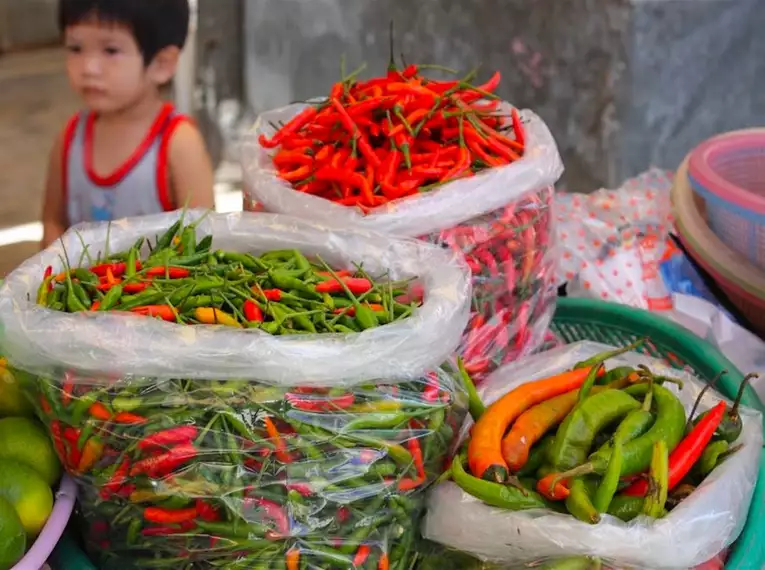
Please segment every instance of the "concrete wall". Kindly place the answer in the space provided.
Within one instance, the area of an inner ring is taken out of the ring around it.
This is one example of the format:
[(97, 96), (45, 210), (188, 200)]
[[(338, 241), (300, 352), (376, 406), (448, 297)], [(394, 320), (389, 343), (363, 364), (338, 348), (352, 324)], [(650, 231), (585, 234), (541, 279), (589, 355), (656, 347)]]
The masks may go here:
[(339, 58), (345, 53), (349, 70), (364, 61), (375, 74), (384, 70), (388, 52), (388, 21), (395, 20), (399, 47), (412, 61), (436, 63), (466, 70), (482, 62), (483, 76), (498, 68), (505, 78), (498, 94), (519, 106), (533, 108), (549, 123), (562, 151), (567, 170), (565, 180), (572, 189), (585, 190), (615, 184), (653, 164), (674, 169), (691, 145), (716, 132), (764, 121), (765, 108), (765, 0), (503, 0), (244, 0), (245, 43), (244, 78), (248, 103), (256, 112), (325, 93), (339, 75)]
[(4, 51), (17, 50), (43, 45), (53, 44), (59, 41), (59, 35), (56, 22), (56, 12), (57, 0), (0, 0), (0, 52)]

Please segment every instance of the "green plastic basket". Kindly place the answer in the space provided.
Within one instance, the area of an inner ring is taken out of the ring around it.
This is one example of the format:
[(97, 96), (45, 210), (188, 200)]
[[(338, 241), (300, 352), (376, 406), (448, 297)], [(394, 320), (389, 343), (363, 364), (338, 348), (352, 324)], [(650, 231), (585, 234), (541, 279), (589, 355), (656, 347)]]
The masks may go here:
[[(699, 379), (712, 380), (720, 370), (728, 370), (717, 386), (726, 397), (735, 397), (743, 377), (742, 373), (723, 355), (709, 343), (673, 322), (649, 312), (612, 303), (585, 299), (561, 298), (558, 303), (551, 328), (561, 340), (567, 343), (589, 340), (616, 346), (625, 346), (641, 338), (649, 338), (643, 351), (655, 357), (662, 358), (678, 368), (689, 367)], [(752, 501), (746, 526), (733, 548), (725, 570), (748, 570), (765, 568), (765, 455), (760, 460), (759, 476)], [(749, 388), (742, 399), (742, 403), (765, 414), (765, 409), (753, 390)]]
[[(559, 302), (551, 327), (559, 338), (568, 343), (584, 340), (591, 340), (615, 346), (627, 345), (640, 338), (650, 338), (644, 351), (655, 357), (666, 359), (678, 368), (689, 367), (698, 378), (711, 379), (721, 370), (727, 370), (728, 374), (721, 379), (718, 386), (727, 397), (734, 397), (743, 378), (741, 372), (713, 346), (681, 327), (663, 318), (647, 312), (615, 304), (591, 300), (562, 298)], [(748, 570), (765, 568), (765, 458), (762, 457), (757, 485), (752, 502), (746, 527), (734, 546), (725, 570)], [(96, 570), (69, 535), (65, 535), (54, 552), (51, 562), (52, 570)], [(745, 405), (765, 412), (754, 391), (749, 389), (742, 400)]]

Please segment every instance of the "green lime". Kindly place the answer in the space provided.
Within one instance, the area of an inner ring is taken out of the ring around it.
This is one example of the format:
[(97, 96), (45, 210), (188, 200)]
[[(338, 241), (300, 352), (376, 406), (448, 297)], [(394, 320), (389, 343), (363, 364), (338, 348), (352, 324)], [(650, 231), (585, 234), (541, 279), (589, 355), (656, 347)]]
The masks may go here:
[(27, 465), (39, 473), (49, 486), (57, 482), (61, 473), (60, 463), (50, 439), (38, 421), (30, 418), (14, 417), (0, 420), (0, 459), (14, 460)]
[(21, 521), (12, 504), (4, 498), (0, 498), (0, 570), (7, 570), (14, 566), (24, 555), (26, 547), (26, 535)]
[(20, 384), (12, 372), (4, 366), (0, 365), (0, 417), (15, 416), (27, 416), (32, 417), (34, 414), (34, 409), (24, 392), (21, 388)]
[(53, 494), (50, 487), (41, 477), (38, 473), (26, 465), (12, 460), (0, 459), (0, 496), (12, 504), (21, 521), (23, 527), (29, 536), (36, 536), (41, 530), (52, 512), (53, 504)]

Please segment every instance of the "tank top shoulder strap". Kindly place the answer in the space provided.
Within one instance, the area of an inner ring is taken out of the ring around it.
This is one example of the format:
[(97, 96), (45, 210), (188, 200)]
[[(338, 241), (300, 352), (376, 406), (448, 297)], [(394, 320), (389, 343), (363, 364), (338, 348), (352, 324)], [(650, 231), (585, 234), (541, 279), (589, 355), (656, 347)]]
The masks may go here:
[(193, 119), (174, 110), (168, 116), (160, 135), (160, 143), (157, 164), (157, 193), (159, 201), (165, 211), (171, 211), (176, 208), (171, 195), (169, 161), (170, 144), (177, 129), (181, 124), (187, 122), (193, 124)]

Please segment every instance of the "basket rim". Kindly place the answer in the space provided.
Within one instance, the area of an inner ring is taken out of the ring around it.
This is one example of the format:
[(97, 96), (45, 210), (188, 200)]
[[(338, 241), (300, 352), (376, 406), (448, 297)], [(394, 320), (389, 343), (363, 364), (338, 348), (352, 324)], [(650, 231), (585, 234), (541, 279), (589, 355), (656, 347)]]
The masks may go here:
[[(690, 154), (688, 173), (694, 180), (708, 192), (733, 205), (737, 206), (750, 214), (753, 211), (761, 215), (765, 214), (765, 197), (756, 194), (731, 182), (719, 174), (711, 165), (711, 160), (736, 149), (761, 147), (765, 148), (765, 127), (728, 132), (709, 139), (697, 146)], [(760, 215), (758, 223), (765, 223)]]
[(710, 230), (707, 223), (695, 203), (687, 174), (689, 159), (689, 154), (680, 165), (676, 173), (670, 196), (678, 232), (685, 245), (694, 253), (694, 257), (712, 276), (738, 288), (744, 294), (761, 301), (765, 301), (765, 272), (753, 264), (748, 259), (725, 244)]

